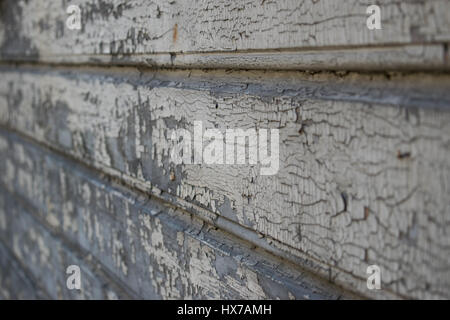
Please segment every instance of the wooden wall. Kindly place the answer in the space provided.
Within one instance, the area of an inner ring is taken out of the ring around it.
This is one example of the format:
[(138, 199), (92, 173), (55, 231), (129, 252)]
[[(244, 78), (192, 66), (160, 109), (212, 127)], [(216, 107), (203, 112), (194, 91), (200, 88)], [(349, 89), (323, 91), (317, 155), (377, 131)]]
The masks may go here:
[[(75, 1), (48, 0), (0, 1), (0, 296), (6, 298), (164, 298), (340, 299), (345, 298), (450, 298), (450, 64), (448, 45), (450, 38), (450, 1), (444, 0), (374, 0), (381, 9), (382, 30), (368, 30), (366, 9), (372, 1), (356, 0), (143, 1), (103, 0)], [(279, 130), (279, 169), (275, 175), (260, 175), (260, 165), (177, 165), (170, 161), (170, 133), (175, 129), (192, 130), (195, 120), (223, 132), (228, 128), (266, 128)], [(66, 267), (75, 263), (82, 269), (82, 290), (66, 289)], [(381, 268), (382, 290), (368, 290), (366, 268), (375, 264)], [(68, 30), (66, 7), (76, 3), (81, 9), (81, 30)]]

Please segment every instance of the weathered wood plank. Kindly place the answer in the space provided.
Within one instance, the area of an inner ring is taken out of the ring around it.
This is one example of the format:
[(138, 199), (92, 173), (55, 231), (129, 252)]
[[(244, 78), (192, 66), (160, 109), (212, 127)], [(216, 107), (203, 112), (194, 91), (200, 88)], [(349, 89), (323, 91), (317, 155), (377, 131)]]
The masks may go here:
[[(125, 299), (136, 298), (137, 296), (119, 284), (112, 278), (105, 274), (101, 267), (88, 253), (80, 251), (76, 246), (68, 246), (45, 229), (36, 219), (31, 216), (21, 200), (16, 198), (5, 189), (1, 187), (0, 205), (0, 212), (3, 222), (0, 232), (0, 239), (12, 251), (15, 257), (33, 278), (32, 285), (45, 289), (50, 299)], [(66, 285), (67, 276), (66, 270), (69, 265), (76, 265), (80, 267), (81, 275), (81, 290), (69, 290)], [(8, 279), (13, 288), (21, 284), (14, 279)], [(27, 289), (26, 294), (30, 295), (40, 291)], [(32, 296), (26, 298), (37, 298)]]
[(38, 287), (38, 282), (27, 273), (10, 251), (11, 250), (0, 241), (0, 299), (48, 299), (48, 295), (45, 291)]
[[(311, 1), (284, 0), (280, 1), (222, 1), (218, 0), (196, 1), (131, 1), (95, 0), (79, 1), (41, 0), (37, 1), (2, 1), (0, 25), (0, 51), (2, 59), (27, 59), (51, 62), (82, 63), (134, 63), (163, 66), (214, 68), (219, 66), (228, 68), (337, 69), (375, 69), (380, 67), (392, 69), (438, 69), (449, 68), (447, 44), (450, 40), (450, 4), (447, 0), (407, 1), (382, 0), (377, 2), (381, 9), (382, 30), (368, 30), (366, 8), (373, 3), (361, 0), (337, 1), (333, 0)], [(81, 9), (81, 30), (69, 30), (66, 26), (67, 15), (66, 10), (69, 4), (78, 4)], [(239, 55), (218, 55), (209, 53), (232, 52), (238, 51)], [(287, 50), (280, 56), (277, 51), (264, 53), (268, 50)], [(371, 49), (375, 45), (385, 46), (378, 49)]]
[[(308, 75), (292, 73), (272, 74), (270, 80), (263, 80), (264, 73), (235, 73), (167, 72), (146, 74), (85, 72), (42, 72), (38, 70), (3, 72), (5, 81), (0, 84), (1, 123), (75, 157), (142, 190), (153, 193), (201, 216), (221, 227), (232, 221), (260, 233), (267, 249), (278, 249), (311, 264), (316, 272), (340, 284), (353, 286), (358, 292), (365, 292), (366, 266), (378, 264), (383, 271), (383, 284), (389, 290), (402, 296), (419, 298), (448, 297), (450, 285), (449, 266), (449, 159), (450, 121), (447, 76), (400, 76), (378, 82), (376, 76), (355, 76)], [(205, 128), (278, 128), (280, 132), (280, 168), (275, 176), (261, 176), (257, 165), (172, 165), (169, 158), (170, 132), (176, 128), (191, 129), (195, 120), (202, 120)], [(248, 231), (241, 236), (253, 237)]]
[[(445, 46), (440, 44), (394, 46), (359, 48), (311, 50), (294, 50), (288, 51), (284, 50), (256, 52), (180, 54), (125, 55), (114, 62), (104, 55), (78, 56), (71, 59), (72, 63), (140, 65), (152, 67), (179, 68), (220, 69), (251, 69), (274, 70), (316, 70), (320, 71), (329, 70), (369, 70), (373, 71), (386, 70), (437, 70), (442, 71), (450, 68), (449, 59), (446, 55)], [(65, 57), (54, 57), (42, 57), (41, 61), (49, 63), (68, 62)]]
[[(74, 260), (71, 253), (82, 250), (89, 254), (90, 259), (98, 260), (105, 269), (142, 298), (256, 298), (309, 299), (353, 297), (285, 262), (279, 260), (251, 247), (237, 238), (230, 239), (227, 235), (214, 229), (186, 213), (181, 212), (159, 202), (116, 186), (110, 181), (98, 179), (94, 173), (68, 160), (30, 144), (15, 136), (1, 133), (1, 142), (7, 144), (8, 152), (4, 162), (0, 165), (2, 176), (7, 176), (1, 183), (3, 207), (0, 211), (2, 236), (7, 233), (10, 245), (21, 259), (33, 265), (33, 270), (44, 281), (50, 281), (49, 288), (60, 288), (65, 285), (65, 267), (69, 264), (78, 264), (80, 260)], [(63, 238), (72, 247), (64, 250), (59, 238)], [(88, 296), (93, 291), (89, 287), (80, 292)], [(70, 255), (60, 261), (61, 255)], [(91, 272), (94, 279), (97, 272)], [(23, 208), (25, 202), (29, 208)]]
[[(15, 234), (5, 237), (5, 231), (0, 232), (0, 238), (13, 250), (22, 264), (26, 264), (27, 271), (33, 275), (33, 285), (45, 288), (49, 295), (40, 298), (61, 299), (129, 299), (138, 297), (125, 290), (110, 277), (104, 274), (99, 265), (93, 265), (90, 256), (81, 256), (76, 247), (67, 247), (60, 240), (55, 238), (27, 214), (26, 210), (21, 206), (20, 202), (16, 202), (13, 196), (7, 192), (3, 192), (2, 198), (9, 197), (13, 200), (4, 200), (8, 206), (2, 209), (9, 224), (8, 229)], [(66, 286), (67, 275), (66, 268), (70, 265), (76, 265), (80, 267), (82, 283), (81, 290), (69, 290)], [(10, 297), (16, 299), (36, 299), (34, 294), (40, 292), (34, 288), (26, 288), (26, 296)], [(8, 279), (14, 289), (21, 284), (13, 279)], [(15, 270), (11, 268), (7, 270)]]

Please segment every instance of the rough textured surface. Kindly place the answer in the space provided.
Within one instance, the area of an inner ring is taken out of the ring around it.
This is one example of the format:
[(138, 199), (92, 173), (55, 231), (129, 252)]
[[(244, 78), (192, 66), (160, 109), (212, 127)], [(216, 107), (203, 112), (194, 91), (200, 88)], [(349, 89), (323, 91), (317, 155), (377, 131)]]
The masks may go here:
[[(369, 30), (366, 26), (366, 9), (373, 1), (359, 0), (336, 1), (332, 0), (311, 1), (285, 0), (222, 1), (218, 0), (176, 1), (147, 1), (143, 0), (125, 1), (100, 0), (82, 1), (39, 0), (35, 1), (2, 1), (1, 6), (3, 30), (0, 34), (0, 52), (3, 59), (28, 59), (53, 62), (126, 63), (136, 63), (150, 65), (186, 67), (279, 68), (346, 69), (413, 68), (440, 69), (449, 67), (447, 43), (450, 39), (450, 3), (446, 0), (410, 0), (404, 1), (384, 0), (375, 2), (381, 7), (382, 30)], [(65, 24), (68, 17), (66, 10), (69, 4), (78, 4), (81, 10), (81, 30), (68, 30)], [(241, 55), (225, 56), (212, 53), (241, 51)], [(390, 45), (377, 51), (363, 47)], [(274, 52), (266, 54), (267, 50), (288, 51), (284, 56)], [(304, 49), (317, 51), (303, 53)], [(350, 50), (340, 50), (345, 46)]]
[[(225, 234), (219, 232), (194, 217), (144, 195), (126, 190), (105, 179), (99, 179), (96, 174), (60, 156), (48, 155), (39, 147), (28, 143), (14, 135), (6, 135), (3, 131), (0, 136), (2, 147), (11, 150), (1, 166), (1, 172), (9, 172), (8, 177), (3, 177), (0, 186), (1, 193), (0, 204), (1, 238), (34, 276), (40, 279), (52, 298), (70, 298), (72, 292), (78, 293), (75, 298), (125, 298), (134, 297), (174, 299), (211, 298), (229, 298), (334, 299), (341, 297), (340, 291), (282, 261), (272, 258), (243, 242), (238, 246)], [(65, 288), (65, 268), (73, 263), (81, 266), (83, 286), (81, 291), (70, 291)]]
[(18, 260), (14, 257), (9, 248), (0, 242), (0, 299), (48, 299), (49, 296), (42, 289), (38, 287), (38, 282), (27, 274), (23, 269)]
[[(380, 91), (376, 78), (355, 76), (356, 85), (350, 86), (351, 74), (344, 85), (331, 74), (290, 79), (288, 74), (280, 74), (278, 83), (257, 81), (264, 75), (256, 73), (239, 73), (223, 78), (215, 74), (207, 81), (205, 72), (194, 75), (182, 72), (138, 75), (111, 72), (103, 75), (93, 72), (81, 74), (77, 71), (42, 72), (34, 67), (24, 71), (4, 72), (5, 82), (0, 86), (2, 123), (42, 143), (71, 155), (144, 191), (149, 191), (221, 227), (225, 220), (251, 229), (267, 247), (279, 249), (292, 259), (305, 259), (314, 271), (344, 286), (351, 285), (365, 293), (365, 274), (368, 264), (379, 264), (383, 270), (384, 289), (401, 296), (422, 298), (447, 296), (449, 291), (448, 208), (450, 117), (446, 89), (450, 78), (441, 75), (440, 86), (430, 87), (427, 76), (394, 77), (391, 85)], [(194, 120), (202, 120), (205, 128), (280, 128), (280, 170), (275, 176), (260, 176), (258, 165), (174, 165), (169, 161), (170, 131), (180, 127), (191, 130)], [(413, 99), (401, 101), (403, 108), (392, 106), (405, 92), (419, 87)], [(431, 96), (440, 93), (439, 101), (434, 103)]]
[[(363, 0), (164, 1), (124, 0), (54, 1), (0, 1), (0, 266), (0, 298), (297, 298), (328, 298), (353, 297), (348, 291), (371, 298), (450, 298), (450, 161), (450, 83), (449, 68), (450, 2), (446, 0), (376, 1), (381, 8), (382, 30), (371, 31), (366, 28), (366, 7), (373, 3)], [(175, 165), (170, 159), (171, 131), (182, 128), (192, 132), (195, 121), (202, 121), (204, 129), (280, 129), (280, 170), (273, 176), (260, 176), (261, 165)], [(84, 292), (65, 290), (65, 266), (75, 261), (87, 275)], [(68, 30), (65, 25), (68, 4), (79, 4), (82, 12), (82, 30)], [(365, 268), (373, 263), (381, 267), (382, 290), (367, 290)]]

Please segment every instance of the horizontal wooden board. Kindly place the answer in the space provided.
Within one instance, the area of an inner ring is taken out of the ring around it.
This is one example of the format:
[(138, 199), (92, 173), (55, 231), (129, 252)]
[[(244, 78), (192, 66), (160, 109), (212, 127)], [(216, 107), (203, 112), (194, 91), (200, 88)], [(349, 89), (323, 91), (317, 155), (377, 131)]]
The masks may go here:
[[(373, 3), (359, 0), (339, 1), (332, 0), (312, 1), (282, 0), (224, 1), (217, 0), (199, 1), (113, 1), (84, 0), (70, 2), (58, 0), (21, 1), (2, 1), (0, 24), (0, 52), (2, 60), (34, 60), (50, 62), (81, 63), (128, 63), (155, 66), (215, 68), (328, 69), (395, 69), (449, 69), (447, 43), (450, 39), (450, 4), (447, 0), (407, 1), (382, 0), (377, 2), (381, 9), (382, 30), (369, 30), (366, 25), (367, 16), (366, 8)], [(81, 10), (81, 30), (69, 30), (65, 24), (69, 16), (65, 11), (70, 4), (78, 4)], [(238, 54), (216, 54), (226, 52)]]
[[(7, 225), (0, 233), (0, 239), (14, 254), (13, 259), (18, 260), (23, 269), (27, 273), (32, 275), (31, 283), (38, 288), (43, 288), (48, 295), (46, 299), (125, 299), (136, 298), (137, 296), (125, 289), (112, 278), (105, 274), (101, 267), (93, 262), (93, 258), (86, 253), (80, 252), (75, 246), (68, 246), (49, 232), (34, 218), (29, 213), (28, 209), (24, 207), (23, 202), (1, 187), (0, 213)], [(81, 281), (81, 290), (69, 290), (66, 285), (68, 275), (65, 270), (71, 265), (76, 265), (80, 267)], [(26, 294), (39, 293), (39, 290), (27, 288)], [(14, 281), (12, 287), (20, 284)]]
[[(443, 71), (450, 68), (448, 53), (445, 45), (437, 44), (416, 45), (337, 49), (321, 50), (295, 50), (287, 51), (283, 50), (256, 52), (208, 53), (183, 53), (177, 54), (163, 53), (132, 55), (123, 55), (113, 59), (108, 55), (95, 54), (91, 55), (57, 56), (52, 55), (39, 57), (39, 62), (55, 65), (60, 64), (111, 65), (138, 66), (154, 68), (189, 69), (250, 69), (273, 70), (315, 70), (319, 71), (328, 70), (378, 71), (391, 70), (414, 71), (420, 70)], [(22, 57), (16, 55), (12, 57), (3, 57), (11, 62), (30, 62), (37, 60), (32, 57)]]
[(48, 299), (49, 297), (47, 293), (39, 287), (38, 282), (32, 277), (25, 270), (11, 252), (9, 247), (0, 242), (0, 299), (18, 299), (25, 300), (38, 299)]
[[(231, 238), (186, 213), (139, 193), (132, 192), (99, 177), (97, 173), (43, 148), (29, 143), (18, 137), (1, 131), (2, 153), (5, 147), (10, 150), (0, 168), (2, 179), (1, 183), (0, 235), (32, 272), (45, 286), (53, 298), (68, 298), (72, 292), (65, 288), (65, 268), (71, 264), (79, 264), (87, 283), (82, 280), (82, 289), (74, 296), (80, 298), (124, 298), (128, 297), (154, 299), (158, 298), (173, 299), (211, 298), (234, 299), (241, 298), (322, 299), (351, 298), (351, 294), (343, 292), (286, 262), (280, 260), (252, 247), (237, 238)], [(123, 291), (113, 290), (115, 282)], [(110, 275), (106, 282), (101, 273)]]
[[(0, 85), (0, 123), (54, 149), (70, 155), (139, 189), (171, 202), (220, 227), (250, 239), (259, 238), (259, 246), (301, 259), (302, 264), (340, 284), (354, 287), (359, 292), (368, 292), (365, 283), (367, 265), (376, 264), (382, 268), (384, 287), (401, 296), (418, 298), (447, 297), (449, 293), (449, 220), (448, 212), (450, 116), (449, 112), (448, 77), (419, 75), (403, 76), (373, 76), (279, 73), (264, 81), (265, 73), (221, 73), (185, 72), (135, 73), (132, 69), (106, 72), (71, 69), (50, 72), (36, 68), (3, 71), (4, 80)], [(205, 128), (276, 128), (280, 130), (280, 168), (275, 176), (259, 176), (259, 166), (243, 165), (172, 165), (169, 158), (170, 132), (176, 128), (191, 130), (196, 120), (202, 120)]]

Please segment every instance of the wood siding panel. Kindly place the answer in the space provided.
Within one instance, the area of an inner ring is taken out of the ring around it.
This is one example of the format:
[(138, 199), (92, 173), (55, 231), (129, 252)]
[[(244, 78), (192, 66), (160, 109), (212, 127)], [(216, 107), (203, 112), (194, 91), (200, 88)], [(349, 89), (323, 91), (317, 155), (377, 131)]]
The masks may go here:
[[(210, 223), (238, 232), (240, 225), (255, 231), (247, 237), (258, 237), (260, 245), (294, 259), (304, 259), (314, 265), (316, 272), (341, 284), (358, 286), (358, 291), (365, 292), (366, 267), (370, 264), (380, 264), (388, 289), (400, 295), (421, 298), (446, 296), (449, 288), (448, 222), (449, 148), (450, 126), (446, 88), (448, 77), (441, 77), (441, 86), (430, 88), (427, 76), (395, 79), (390, 86), (380, 91), (376, 81), (356, 77), (359, 86), (342, 86), (335, 77), (294, 80), (283, 74), (277, 83), (285, 89), (279, 93), (274, 83), (255, 83), (261, 75), (257, 73), (252, 77), (239, 73), (222, 80), (213, 75), (209, 82), (195, 82), (196, 75), (181, 73), (112, 75), (82, 74), (69, 71), (45, 72), (36, 71), (4, 72), (6, 80), (0, 88), (3, 124), (57, 150), (61, 151), (146, 192), (150, 192), (196, 214)], [(195, 120), (202, 120), (205, 128), (276, 128), (280, 130), (280, 168), (275, 176), (260, 176), (259, 165), (173, 165), (169, 156), (171, 131), (179, 127), (191, 130)], [(437, 100), (431, 98), (437, 93), (442, 93)], [(198, 75), (202, 80), (209, 74)]]
[[(376, 2), (381, 8), (382, 30), (368, 30), (366, 8), (373, 3), (360, 0), (337, 1), (333, 0), (311, 1), (284, 0), (280, 1), (223, 1), (219, 0), (193, 1), (76, 1), (40, 0), (36, 1), (2, 1), (1, 13), (0, 50), (2, 59), (73, 63), (141, 64), (150, 66), (215, 68), (316, 69), (449, 69), (447, 44), (450, 39), (450, 3), (445, 0), (402, 1), (386, 0)], [(67, 14), (66, 9), (69, 4), (78, 4), (82, 14), (82, 30), (69, 30), (66, 26)], [(239, 52), (233, 55), (216, 55), (225, 52)]]
[[(102, 298), (191, 299), (195, 298), (250, 299), (276, 298), (287, 299), (335, 299), (341, 297), (353, 297), (287, 262), (267, 254), (242, 241), (236, 246), (237, 239), (218, 231), (187, 213), (142, 193), (135, 193), (101, 177), (95, 172), (62, 156), (48, 154), (45, 150), (18, 137), (1, 131), (0, 139), (11, 151), (1, 166), (1, 171), (10, 173), (0, 183), (1, 194), (0, 203), (1, 238), (13, 251), (54, 298)], [(80, 265), (83, 287), (81, 291), (66, 290), (66, 267), (72, 264)]]

